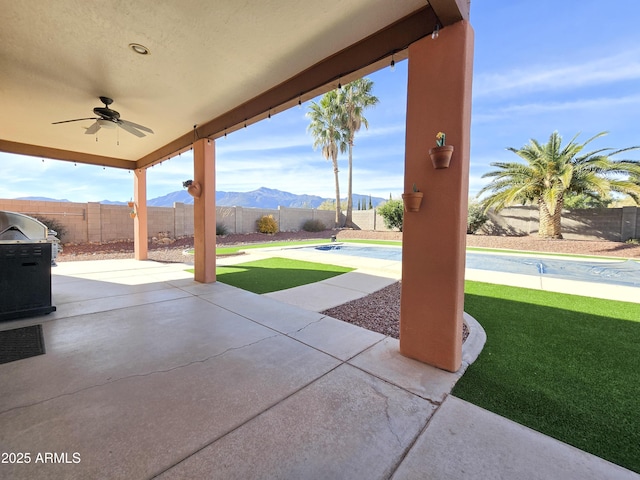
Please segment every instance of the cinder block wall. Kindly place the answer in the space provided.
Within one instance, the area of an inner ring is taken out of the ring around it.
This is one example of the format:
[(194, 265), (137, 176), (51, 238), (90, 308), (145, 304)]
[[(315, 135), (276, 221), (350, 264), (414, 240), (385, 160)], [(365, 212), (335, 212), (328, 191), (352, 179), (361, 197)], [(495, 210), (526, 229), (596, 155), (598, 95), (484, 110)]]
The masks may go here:
[[(239, 207), (216, 207), (216, 223), (223, 225), (226, 229), (229, 234), (238, 233), (237, 224), (237, 211)], [(193, 217), (193, 214), (190, 215)]]
[(355, 226), (361, 230), (393, 231), (385, 226), (383, 217), (377, 213), (377, 209), (372, 209), (370, 210), (365, 210), (353, 211), (352, 219)]
[(305, 222), (315, 219), (320, 221), (328, 228), (332, 228), (335, 220), (335, 212), (326, 210), (322, 210), (301, 208), (297, 208), (279, 207), (279, 230), (284, 232), (291, 231), (297, 231), (302, 230)]
[(66, 238), (71, 240), (64, 240), (68, 242), (87, 241), (88, 231), (88, 204), (81, 203), (61, 202), (52, 202), (17, 200), (10, 200), (0, 199), (0, 210), (12, 211), (40, 218), (51, 219), (55, 220), (64, 226), (67, 230)]
[[(632, 238), (640, 238), (640, 209), (636, 207), (625, 207), (623, 208), (588, 209), (564, 210), (562, 218), (562, 233), (564, 238), (576, 240), (606, 240), (622, 242)], [(508, 207), (497, 213), (489, 211), (490, 220), (482, 229), (480, 233), (498, 235), (537, 234), (539, 225), (539, 212), (537, 207), (533, 206)]]
[[(174, 238), (178, 236), (183, 236), (176, 233), (176, 208), (156, 207), (148, 207), (148, 235), (151, 237), (170, 237)], [(191, 218), (194, 216), (191, 208)], [(183, 216), (182, 223), (184, 224), (185, 219)]]
[(98, 204), (99, 208), (99, 218), (95, 219), (101, 224), (101, 237), (99, 242), (109, 242), (127, 239), (133, 239), (134, 233), (133, 219), (129, 216), (130, 208), (117, 205), (108, 205)]
[[(106, 242), (133, 239), (133, 220), (129, 214), (131, 210), (128, 206), (93, 203), (54, 202), (0, 199), (0, 209), (57, 221), (68, 230), (62, 240), (66, 243)], [(640, 238), (640, 207), (625, 207), (614, 209), (582, 209), (563, 212), (563, 236), (568, 239), (625, 241), (631, 238)], [(328, 229), (333, 227), (335, 212), (326, 210), (300, 209), (281, 207), (277, 209), (266, 209), (235, 207), (216, 207), (216, 221), (226, 226), (229, 233), (249, 233), (257, 231), (256, 221), (263, 215), (273, 215), (282, 231), (299, 231), (308, 219), (320, 219)], [(193, 235), (193, 205), (177, 203), (172, 207), (148, 207), (148, 233), (151, 238), (166, 235), (173, 238)], [(502, 235), (523, 234), (536, 234), (538, 230), (538, 211), (536, 207), (513, 207), (502, 210), (499, 214), (490, 213), (491, 220), (483, 229), (481, 233)], [(384, 225), (382, 217), (374, 210), (353, 211), (353, 220), (356, 227), (362, 230), (390, 231)]]

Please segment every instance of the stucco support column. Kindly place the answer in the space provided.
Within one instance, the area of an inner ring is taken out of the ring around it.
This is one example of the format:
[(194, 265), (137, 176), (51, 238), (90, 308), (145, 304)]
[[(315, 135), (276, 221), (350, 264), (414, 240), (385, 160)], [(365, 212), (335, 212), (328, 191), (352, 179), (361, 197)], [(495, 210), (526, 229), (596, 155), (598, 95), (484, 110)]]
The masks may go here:
[(134, 199), (136, 215), (134, 219), (134, 252), (136, 260), (144, 260), (148, 259), (148, 227), (147, 202), (146, 169), (134, 169)]
[(216, 220), (215, 197), (215, 149), (213, 140), (205, 139), (200, 139), (193, 144), (194, 160), (194, 183), (200, 185), (200, 195), (194, 198), (194, 216), (195, 280), (204, 283), (211, 283), (216, 281)]
[[(424, 196), (420, 212), (406, 212), (404, 216), (400, 337), (400, 351), (404, 355), (449, 371), (456, 371), (461, 367), (466, 233), (469, 173), (472, 65), (473, 59), (473, 30), (468, 22), (462, 21), (441, 29), (438, 39), (427, 37), (409, 46), (409, 61), (404, 192), (411, 192), (414, 183)], [(427, 153), (431, 147), (435, 147), (436, 134), (441, 131), (446, 133), (446, 144), (455, 146), (449, 168), (435, 170)]]

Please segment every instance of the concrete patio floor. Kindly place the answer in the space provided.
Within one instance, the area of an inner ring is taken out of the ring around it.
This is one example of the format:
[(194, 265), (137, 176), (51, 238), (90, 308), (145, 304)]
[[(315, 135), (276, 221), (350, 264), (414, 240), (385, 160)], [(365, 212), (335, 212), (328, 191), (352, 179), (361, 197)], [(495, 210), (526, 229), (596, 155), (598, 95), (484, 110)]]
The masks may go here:
[[(636, 478), (640, 476), (448, 395), (461, 373), (449, 373), (399, 356), (398, 341), (267, 296), (256, 295), (219, 283), (205, 285), (196, 283), (181, 264), (113, 260), (63, 263), (53, 269), (53, 296), (57, 311), (47, 316), (2, 322), (1, 330), (42, 323), (47, 354), (0, 365), (0, 452), (30, 453), (30, 463), (0, 463), (0, 478), (14, 479), (199, 478), (224, 479), (278, 478), (291, 479), (460, 478), (555, 478), (572, 479)], [(485, 339), (472, 329), (472, 337), (464, 345), (465, 366), (477, 356)], [(336, 285), (346, 290), (363, 289), (375, 271), (347, 274), (362, 282)], [(64, 462), (37, 462), (48, 451)], [(386, 281), (378, 278), (371, 289)]]

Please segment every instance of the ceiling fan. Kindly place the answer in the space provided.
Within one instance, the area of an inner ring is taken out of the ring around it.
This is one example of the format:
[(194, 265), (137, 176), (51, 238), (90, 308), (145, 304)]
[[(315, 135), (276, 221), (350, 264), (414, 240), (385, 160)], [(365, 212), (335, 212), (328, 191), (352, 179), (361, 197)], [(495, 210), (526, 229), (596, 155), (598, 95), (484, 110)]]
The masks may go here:
[(97, 133), (101, 127), (108, 128), (114, 128), (118, 126), (124, 130), (138, 137), (142, 137), (147, 136), (142, 132), (155, 133), (149, 128), (120, 118), (120, 113), (108, 107), (114, 102), (111, 98), (102, 96), (98, 97), (105, 107), (96, 107), (92, 110), (97, 117), (82, 118), (51, 123), (56, 124), (87, 120), (96, 120), (90, 127), (86, 129), (85, 134), (91, 135)]

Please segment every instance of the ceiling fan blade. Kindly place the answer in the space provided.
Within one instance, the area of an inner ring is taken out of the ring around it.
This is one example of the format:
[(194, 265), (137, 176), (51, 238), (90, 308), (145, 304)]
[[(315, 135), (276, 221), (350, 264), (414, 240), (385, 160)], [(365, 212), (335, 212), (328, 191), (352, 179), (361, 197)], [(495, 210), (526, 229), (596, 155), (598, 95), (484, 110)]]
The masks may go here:
[(97, 133), (98, 131), (101, 127), (98, 121), (95, 121), (90, 127), (86, 129), (85, 134), (91, 135)]
[(120, 121), (116, 123), (123, 129), (128, 132), (138, 137), (142, 137), (146, 136), (145, 134), (139, 131), (134, 127), (128, 123), (124, 123), (123, 121)]
[(56, 122), (52, 122), (52, 124), (59, 124), (73, 122), (87, 120), (96, 120), (98, 119), (94, 117), (91, 117), (87, 118), (82, 118), (70, 120)]
[(150, 133), (155, 133), (150, 128), (125, 120), (119, 119), (118, 123), (121, 124), (127, 124), (127, 125), (140, 130)]

